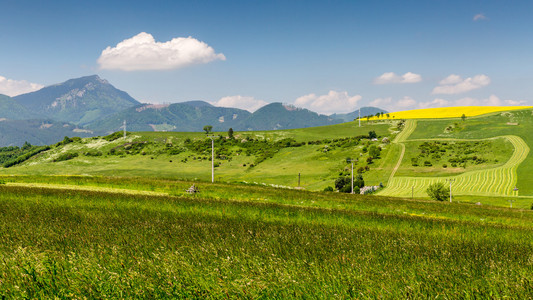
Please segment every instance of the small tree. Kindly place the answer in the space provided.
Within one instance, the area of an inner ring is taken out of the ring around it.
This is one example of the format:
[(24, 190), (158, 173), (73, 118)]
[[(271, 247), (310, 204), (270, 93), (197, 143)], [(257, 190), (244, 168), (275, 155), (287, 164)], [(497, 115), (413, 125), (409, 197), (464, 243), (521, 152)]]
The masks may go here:
[(449, 198), (449, 190), (445, 187), (444, 183), (441, 182), (439, 183), (430, 184), (426, 191), (429, 197), (435, 200), (439, 201), (443, 201)]
[(209, 134), (212, 130), (213, 126), (209, 125), (205, 125), (203, 128), (203, 130), (207, 133), (205, 134)]
[(380, 156), (381, 148), (374, 145), (372, 145), (369, 147), (369, 151), (368, 151), (371, 158), (376, 159)]
[(461, 118), (463, 122), (466, 120), (466, 115), (464, 114), (462, 114)]
[(377, 135), (375, 131), (370, 131), (368, 135), (370, 140), (371, 139), (377, 138)]
[(234, 133), (232, 128), (229, 128), (228, 133), (228, 137), (231, 139), (235, 138), (234, 137)]
[(390, 114), (388, 112), (386, 115), (387, 119), (391, 118), (390, 117)]

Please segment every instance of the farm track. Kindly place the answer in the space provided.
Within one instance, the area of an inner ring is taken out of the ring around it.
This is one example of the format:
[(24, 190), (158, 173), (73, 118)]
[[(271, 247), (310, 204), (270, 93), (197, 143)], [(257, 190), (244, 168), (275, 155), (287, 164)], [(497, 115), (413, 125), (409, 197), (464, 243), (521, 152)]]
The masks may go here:
[[(419, 197), (426, 197), (425, 191), (429, 185), (438, 182), (446, 182), (447, 179), (455, 179), (452, 186), (453, 193), (457, 195), (509, 196), (513, 195), (513, 188), (516, 184), (517, 180), (517, 168), (526, 158), (530, 150), (526, 143), (518, 136), (507, 135), (503, 137), (509, 140), (512, 144), (514, 148), (514, 152), (508, 161), (503, 165), (499, 167), (489, 169), (467, 172), (457, 176), (439, 177), (394, 177), (397, 168), (394, 169), (386, 189), (378, 193), (379, 195), (388, 196), (408, 197), (412, 195)], [(399, 142), (407, 140), (408, 136), (402, 136)]]
[(405, 145), (403, 144), (416, 128), (416, 120), (407, 120), (403, 131), (399, 133), (393, 141), (393, 143), (399, 144), (401, 147), (401, 153), (397, 163), (391, 173), (388, 180), (389, 184), (392, 181), (396, 172), (400, 166), (404, 156), (405, 152)]
[(55, 189), (68, 190), (91, 191), (122, 194), (137, 195), (163, 196), (168, 196), (168, 193), (159, 192), (151, 191), (137, 190), (116, 188), (93, 186), (67, 185), (62, 184), (58, 184), (26, 183), (21, 183), (9, 182), (5, 185), (9, 186), (31, 187), (36, 188)]

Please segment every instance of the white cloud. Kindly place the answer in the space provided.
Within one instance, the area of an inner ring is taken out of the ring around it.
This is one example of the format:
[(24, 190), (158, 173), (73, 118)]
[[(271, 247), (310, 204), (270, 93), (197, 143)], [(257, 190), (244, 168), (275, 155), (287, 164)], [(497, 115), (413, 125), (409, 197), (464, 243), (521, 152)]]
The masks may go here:
[(421, 108), (428, 108), (441, 107), (445, 107), (450, 105), (450, 102), (444, 99), (437, 98), (432, 101), (418, 103), (418, 107)]
[(452, 74), (447, 77), (439, 82), (440, 85), (448, 85), (457, 84), (461, 82), (462, 80), (461, 76), (454, 74)]
[(353, 111), (356, 108), (358, 101), (362, 99), (361, 95), (349, 96), (346, 91), (340, 92), (330, 90), (328, 94), (324, 95), (317, 96), (316, 94), (311, 94), (305, 95), (296, 99), (294, 103), (297, 106), (305, 108), (317, 112), (321, 114), (344, 113)]
[(0, 76), (0, 94), (4, 94), (12, 97), (18, 95), (35, 91), (40, 89), (45, 86), (40, 84), (35, 83), (31, 83), (24, 80), (16, 80), (10, 79)]
[(480, 14), (476, 14), (473, 18), (473, 22), (474, 21), (489, 20), (488, 19), (484, 14), (485, 13), (478, 13)]
[(527, 101), (523, 100), (504, 100), (504, 101), (507, 105), (514, 106), (520, 106), (527, 105)]
[(369, 105), (370, 106), (381, 108), (381, 107), (388, 108), (389, 106), (392, 102), (392, 98), (388, 97), (389, 98), (377, 98), (370, 102)]
[(268, 102), (251, 97), (245, 96), (236, 95), (234, 96), (227, 96), (222, 98), (215, 102), (211, 102), (212, 105), (220, 107), (229, 107), (238, 108), (246, 110), (253, 112), (262, 107), (268, 104)]
[(203, 64), (218, 60), (225, 60), (226, 58), (222, 53), (215, 53), (214, 49), (205, 43), (191, 37), (178, 37), (166, 42), (156, 42), (152, 35), (144, 32), (142, 32), (135, 36), (119, 43), (114, 47), (108, 47), (102, 51), (101, 56), (97, 59), (101, 69), (130, 71), (141, 70), (165, 70), (181, 68), (189, 65), (198, 64)]
[(413, 107), (417, 103), (415, 100), (410, 97), (405, 96), (397, 102), (397, 106), (402, 107), (400, 108), (404, 108)]
[(405, 96), (400, 99), (396, 101), (389, 97), (385, 98), (377, 98), (370, 102), (369, 105), (372, 106), (380, 108), (386, 109), (389, 111), (399, 111), (411, 109), (415, 107), (417, 103), (413, 98), (406, 96)]
[(456, 106), (518, 106), (527, 105), (527, 101), (523, 100), (512, 100), (510, 99), (506, 100), (502, 100), (495, 95), (491, 95), (486, 99), (478, 99), (469, 97), (456, 100), (455, 103)]
[(460, 76), (453, 74), (439, 82), (440, 85), (434, 88), (432, 92), (434, 94), (457, 94), (466, 92), (477, 89), (489, 85), (491, 81), (489, 77), (483, 74), (477, 75), (476, 76), (467, 78), (463, 80)]
[(408, 72), (402, 75), (398, 75), (393, 72), (387, 72), (378, 77), (374, 79), (374, 84), (380, 84), (401, 83), (416, 83), (421, 81), (422, 79), (421, 75), (410, 72)]

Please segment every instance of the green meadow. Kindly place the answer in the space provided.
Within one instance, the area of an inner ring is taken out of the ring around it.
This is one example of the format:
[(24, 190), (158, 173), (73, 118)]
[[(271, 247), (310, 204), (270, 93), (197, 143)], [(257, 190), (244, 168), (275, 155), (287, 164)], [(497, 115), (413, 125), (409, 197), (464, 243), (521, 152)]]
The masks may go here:
[[(200, 183), (200, 194), (190, 195), (183, 192), (190, 182), (141, 178), (91, 177), (65, 177), (64, 183), (91, 186), (89, 190), (74, 190), (50, 186), (16, 186), (15, 182), (36, 181), (29, 177), (13, 178), (0, 188), (0, 231), (3, 239), (0, 245), (0, 296), (6, 298), (307, 298), (528, 298), (533, 290), (531, 279), (533, 250), (531, 225), (533, 216), (530, 211), (464, 204), (427, 201), (282, 189), (253, 185)], [(170, 195), (147, 195), (139, 192), (151, 187)], [(50, 184), (58, 179), (54, 177), (39, 177)], [(140, 193), (125, 194), (122, 189), (136, 190)], [(105, 185), (109, 190), (97, 190)]]

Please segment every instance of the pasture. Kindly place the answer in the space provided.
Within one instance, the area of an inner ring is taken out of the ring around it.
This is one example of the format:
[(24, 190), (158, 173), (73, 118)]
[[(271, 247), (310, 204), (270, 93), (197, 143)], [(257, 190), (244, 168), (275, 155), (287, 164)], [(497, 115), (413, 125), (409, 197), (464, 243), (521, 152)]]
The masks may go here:
[[(192, 182), (143, 178), (92, 177), (71, 176), (63, 178), (62, 185), (70, 185), (71, 189), (50, 185), (61, 180), (57, 177), (5, 177), (11, 180), (0, 187), (0, 298), (236, 298), (492, 298), (528, 298), (533, 290), (531, 279), (533, 250), (532, 211), (390, 198), (280, 189), (253, 185), (199, 183), (200, 195), (186, 195), (183, 190)], [(42, 186), (23, 186), (24, 182), (41, 180)], [(162, 193), (158, 195), (142, 194), (145, 190)], [(86, 190), (76, 190), (76, 184), (84, 186)]]

